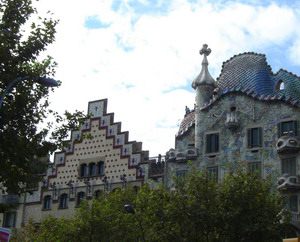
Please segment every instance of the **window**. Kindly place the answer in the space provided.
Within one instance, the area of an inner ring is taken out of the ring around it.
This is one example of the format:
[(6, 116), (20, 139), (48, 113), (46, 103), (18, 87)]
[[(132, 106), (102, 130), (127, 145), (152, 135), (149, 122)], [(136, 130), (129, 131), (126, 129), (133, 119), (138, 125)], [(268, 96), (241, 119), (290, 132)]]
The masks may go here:
[(256, 127), (258, 128), (252, 128), (247, 130), (247, 133), (248, 147), (249, 148), (261, 147), (262, 145), (262, 128), (260, 127)]
[(84, 192), (80, 192), (78, 193), (77, 194), (77, 199), (76, 204), (78, 207), (83, 200), (84, 200), (85, 194)]
[(298, 212), (298, 199), (297, 195), (292, 195), (291, 197), (290, 195), (289, 201), (289, 205), (290, 211), (294, 212)]
[(96, 174), (96, 164), (94, 163), (90, 163), (89, 166), (89, 175), (91, 176), (95, 176)]
[(284, 90), (285, 89), (285, 85), (283, 81), (281, 80), (280, 80), (276, 83), (275, 90), (277, 91)]
[(6, 212), (4, 213), (3, 222), (3, 227), (10, 228), (11, 228), (15, 227), (16, 223), (16, 212)]
[(95, 198), (99, 198), (103, 193), (103, 191), (101, 190), (97, 190), (94, 192), (94, 196)]
[(292, 158), (281, 159), (283, 160), (281, 162), (282, 174), (287, 174), (291, 176), (295, 176), (296, 174), (296, 158), (294, 157)]
[(215, 134), (207, 134), (206, 137), (206, 153), (214, 153), (219, 151), (219, 134), (217, 133), (213, 133)]
[(187, 172), (187, 170), (177, 170), (176, 173), (176, 177), (180, 178), (184, 178), (186, 176)]
[(64, 209), (67, 208), (68, 204), (68, 200), (66, 199), (68, 199), (68, 195), (64, 193), (64, 194), (61, 195), (59, 201), (59, 207), (60, 209)]
[(297, 121), (293, 120), (295, 121), (290, 121), (282, 122), (278, 124), (278, 137), (280, 137), (284, 135), (293, 135), (297, 136)]
[(248, 169), (249, 173), (254, 174), (258, 175), (257, 176), (261, 177), (261, 162), (249, 162), (248, 165)]
[(98, 175), (103, 176), (104, 176), (104, 163), (105, 162), (101, 161), (99, 162), (98, 163)]
[(43, 205), (43, 209), (46, 210), (52, 209), (51, 208), (51, 197), (52, 196), (48, 195), (44, 197)]
[(207, 174), (209, 179), (214, 181), (217, 182), (218, 182), (218, 168), (217, 166), (215, 167), (208, 167), (207, 170)]
[(80, 176), (83, 177), (87, 176), (88, 174), (87, 169), (88, 169), (86, 164), (81, 164), (80, 167)]

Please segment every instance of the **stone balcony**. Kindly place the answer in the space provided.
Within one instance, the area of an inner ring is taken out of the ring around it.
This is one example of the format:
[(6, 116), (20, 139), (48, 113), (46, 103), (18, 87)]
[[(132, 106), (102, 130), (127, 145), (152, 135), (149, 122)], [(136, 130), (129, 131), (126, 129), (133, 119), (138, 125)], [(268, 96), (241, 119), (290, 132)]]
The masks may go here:
[(287, 174), (283, 174), (282, 176), (278, 178), (277, 185), (277, 189), (282, 191), (287, 190), (300, 190), (300, 180), (299, 176), (292, 176)]
[(17, 195), (0, 195), (0, 204), (4, 204), (8, 205), (9, 204), (18, 204), (20, 200), (20, 197)]
[(166, 156), (166, 160), (170, 162), (170, 161), (181, 162), (186, 162), (187, 160), (191, 160), (196, 159), (198, 154), (196, 148), (192, 147), (188, 147), (187, 149), (183, 150), (179, 150), (171, 149), (167, 152)]

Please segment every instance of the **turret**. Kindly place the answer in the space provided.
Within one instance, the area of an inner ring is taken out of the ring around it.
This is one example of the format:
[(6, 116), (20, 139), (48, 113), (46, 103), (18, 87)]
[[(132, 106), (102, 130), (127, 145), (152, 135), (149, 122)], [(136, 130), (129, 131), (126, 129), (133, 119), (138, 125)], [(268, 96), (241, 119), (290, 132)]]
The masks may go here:
[(192, 86), (196, 91), (196, 105), (199, 109), (200, 108), (206, 103), (208, 103), (211, 98), (212, 98), (213, 92), (216, 86), (215, 81), (210, 74), (208, 70), (208, 65), (207, 56), (211, 53), (211, 49), (210, 48), (209, 49), (207, 44), (204, 44), (202, 48), (199, 52), (202, 55), (204, 55), (202, 63), (202, 68), (200, 73), (194, 80), (192, 84)]
[(200, 108), (202, 107), (211, 100), (213, 96), (213, 92), (216, 87), (216, 85), (215, 81), (210, 74), (208, 70), (208, 64), (207, 57), (211, 52), (211, 50), (206, 43), (205, 43), (199, 53), (203, 55), (202, 68), (200, 73), (194, 80), (192, 84), (192, 86), (196, 91), (196, 98), (195, 103), (196, 101), (195, 116), (195, 146), (199, 151), (200, 153), (201, 139), (202, 141), (201, 134), (201, 113)]

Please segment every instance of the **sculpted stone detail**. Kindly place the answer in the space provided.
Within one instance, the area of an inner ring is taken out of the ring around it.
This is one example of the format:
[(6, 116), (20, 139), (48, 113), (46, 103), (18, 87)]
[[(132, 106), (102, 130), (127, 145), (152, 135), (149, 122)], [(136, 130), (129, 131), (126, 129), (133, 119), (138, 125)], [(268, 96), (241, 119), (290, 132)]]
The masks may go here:
[(300, 140), (298, 136), (285, 136), (287, 135), (280, 137), (277, 142), (276, 147), (278, 153), (289, 153), (298, 152), (300, 149)]
[(287, 189), (289, 188), (300, 189), (299, 177), (297, 176), (290, 176), (287, 174), (283, 174), (279, 179), (278, 177), (277, 186), (278, 184), (277, 189)]

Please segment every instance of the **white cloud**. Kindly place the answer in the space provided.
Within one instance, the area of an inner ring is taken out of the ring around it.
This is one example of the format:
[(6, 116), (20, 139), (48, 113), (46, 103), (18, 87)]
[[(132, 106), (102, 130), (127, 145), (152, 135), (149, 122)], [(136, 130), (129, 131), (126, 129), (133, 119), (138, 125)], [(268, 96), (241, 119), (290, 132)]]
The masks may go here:
[[(201, 57), (197, 54), (203, 43), (208, 43), (213, 53), (209, 56), (210, 70), (215, 78), (219, 75), (222, 62), (226, 60), (233, 55), (245, 51), (260, 50), (266, 48), (290, 48), (285, 45), (287, 41), (295, 43), (289, 51), (291, 58), (300, 59), (299, 29), (299, 14), (291, 7), (279, 5), (275, 3), (265, 6), (256, 6), (232, 2), (222, 5), (203, 0), (197, 4), (181, 0), (173, 1), (169, 12), (161, 14), (149, 14), (139, 15), (124, 1), (126, 7), (116, 12), (112, 10), (110, 1), (91, 0), (87, 1), (75, 0), (71, 1), (63, 0), (40, 0), (37, 7), (41, 11), (51, 10), (60, 21), (57, 30), (57, 42), (49, 48), (49, 52), (59, 64), (56, 78), (62, 80), (63, 84), (51, 98), (54, 107), (61, 111), (65, 109), (86, 109), (87, 101), (104, 98), (108, 98), (108, 108), (110, 112), (115, 112), (115, 120), (123, 123), (123, 130), (128, 130), (131, 139), (143, 142), (143, 147), (150, 150), (151, 154), (163, 153), (174, 145), (174, 138), (177, 131), (178, 120), (183, 117), (185, 104), (192, 107), (194, 102), (194, 93), (181, 88), (191, 84), (193, 78), (200, 72), (201, 64)], [(85, 29), (84, 24), (88, 16), (95, 16), (105, 23), (111, 24), (106, 28), (98, 29)]]

